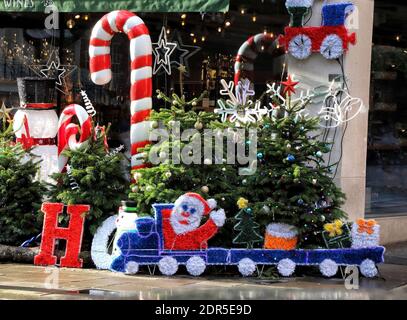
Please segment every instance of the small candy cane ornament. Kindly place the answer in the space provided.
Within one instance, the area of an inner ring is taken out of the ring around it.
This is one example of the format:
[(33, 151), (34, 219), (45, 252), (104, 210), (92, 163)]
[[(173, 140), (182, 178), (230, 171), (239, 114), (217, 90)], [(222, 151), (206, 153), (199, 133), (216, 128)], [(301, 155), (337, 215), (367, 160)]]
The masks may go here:
[[(92, 124), (91, 117), (83, 107), (79, 105), (75, 104), (71, 104), (64, 109), (61, 114), (58, 125), (58, 164), (59, 172), (62, 172), (66, 166), (68, 159), (66, 156), (62, 155), (62, 152), (67, 149), (76, 150), (84, 144), (91, 137), (92, 129)], [(78, 117), (79, 125), (74, 124), (70, 122), (74, 116)], [(80, 131), (80, 137), (78, 142), (76, 136)]]

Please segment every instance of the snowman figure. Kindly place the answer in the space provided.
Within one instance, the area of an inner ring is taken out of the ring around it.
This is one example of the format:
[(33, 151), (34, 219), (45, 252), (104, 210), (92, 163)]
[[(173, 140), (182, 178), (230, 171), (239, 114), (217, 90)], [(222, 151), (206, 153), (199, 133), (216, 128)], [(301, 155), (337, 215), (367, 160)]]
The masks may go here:
[(113, 255), (116, 256), (120, 254), (120, 251), (117, 244), (119, 239), (124, 233), (129, 232), (137, 232), (137, 226), (136, 221), (138, 217), (135, 208), (136, 207), (135, 202), (131, 201), (122, 201), (122, 204), (119, 210), (116, 221), (116, 232), (113, 243)]
[(17, 78), (20, 101), (20, 108), (14, 116), (13, 127), (15, 134), (17, 143), (21, 143), (24, 148), (28, 149), (32, 148), (32, 153), (37, 156), (41, 161), (38, 179), (43, 182), (56, 183), (50, 176), (58, 171), (58, 151), (56, 143), (56, 137), (58, 130), (58, 117), (56, 111), (56, 107), (55, 80), (50, 79), (32, 78)]
[[(163, 214), (163, 225), (164, 245), (165, 249), (174, 250), (203, 250), (208, 248), (207, 241), (217, 233), (219, 227), (224, 225), (226, 218), (225, 213), (223, 209), (215, 210), (217, 204), (214, 199), (204, 200), (199, 194), (193, 193), (186, 193), (177, 199), (172, 210)], [(208, 220), (201, 226), (202, 219), (208, 215)]]

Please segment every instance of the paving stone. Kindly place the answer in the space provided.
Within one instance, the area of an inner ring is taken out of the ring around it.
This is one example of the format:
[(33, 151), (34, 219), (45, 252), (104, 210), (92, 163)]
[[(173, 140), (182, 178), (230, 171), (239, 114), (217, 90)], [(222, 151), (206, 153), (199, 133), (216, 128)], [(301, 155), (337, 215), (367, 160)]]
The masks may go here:
[[(217, 276), (195, 277), (179, 275), (173, 277), (142, 275), (130, 276), (122, 274), (92, 269), (45, 268), (30, 265), (0, 264), (0, 299), (136, 299), (192, 299), (196, 300), (213, 299), (219, 300), (226, 299), (360, 299), (407, 299), (407, 266), (385, 264), (380, 266), (381, 275), (385, 280), (380, 278), (372, 279), (360, 279), (360, 290), (346, 290), (343, 279), (327, 279), (319, 277), (305, 277), (271, 280), (252, 278), (233, 277), (229, 278)], [(53, 283), (51, 275), (57, 275), (57, 279)], [(50, 273), (46, 271), (56, 271), (56, 274)]]

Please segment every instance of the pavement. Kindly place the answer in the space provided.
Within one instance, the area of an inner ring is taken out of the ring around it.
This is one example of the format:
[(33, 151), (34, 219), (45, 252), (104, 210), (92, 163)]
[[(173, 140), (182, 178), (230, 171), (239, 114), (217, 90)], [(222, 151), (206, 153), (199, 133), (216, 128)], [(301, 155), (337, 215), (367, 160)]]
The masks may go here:
[(388, 263), (402, 265), (407, 265), (407, 243), (405, 242), (400, 242), (402, 243), (397, 243), (389, 245), (386, 246), (385, 259), (386, 262)]
[(52, 267), (43, 267), (21, 264), (0, 264), (0, 299), (29, 299), (74, 300), (78, 299), (97, 300), (109, 299), (162, 300), (172, 299), (177, 300), (225, 300), (234, 299), (243, 300), (258, 299), (262, 300), (287, 299), (292, 300), (315, 299), (321, 300), (332, 299), (348, 300), (391, 299), (407, 299), (407, 265), (384, 264), (379, 266), (380, 277), (373, 279), (360, 278), (358, 289), (347, 289), (342, 278), (328, 279), (320, 277), (302, 277), (283, 279), (268, 280), (256, 278), (244, 278), (237, 276), (216, 276), (195, 278), (190, 276), (179, 275), (172, 277), (145, 274), (133, 276), (92, 269), (72, 269)]

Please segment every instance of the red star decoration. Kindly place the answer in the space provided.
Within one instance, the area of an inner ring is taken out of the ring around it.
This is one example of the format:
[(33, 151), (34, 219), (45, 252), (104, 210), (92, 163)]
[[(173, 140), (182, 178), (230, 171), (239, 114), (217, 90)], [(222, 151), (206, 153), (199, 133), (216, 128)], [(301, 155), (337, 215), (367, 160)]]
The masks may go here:
[(281, 82), (285, 87), (283, 91), (283, 94), (289, 94), (287, 95), (291, 96), (291, 94), (296, 92), (295, 90), (295, 86), (300, 82), (293, 81), (290, 75), (286, 78), (288, 79), (284, 82)]

